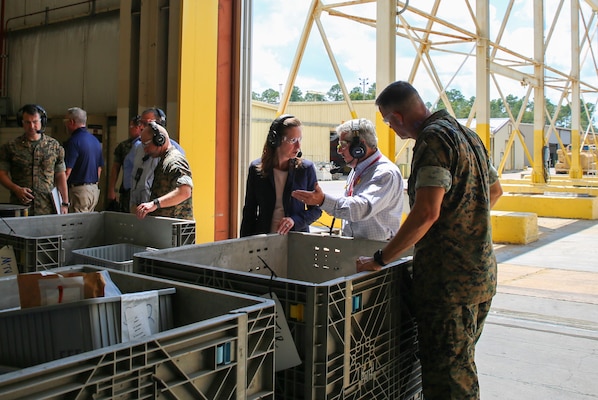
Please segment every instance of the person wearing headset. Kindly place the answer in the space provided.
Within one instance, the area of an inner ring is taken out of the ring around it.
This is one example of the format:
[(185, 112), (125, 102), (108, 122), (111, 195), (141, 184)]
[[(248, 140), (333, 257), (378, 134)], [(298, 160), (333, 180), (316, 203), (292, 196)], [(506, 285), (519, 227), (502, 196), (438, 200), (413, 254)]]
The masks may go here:
[[(10, 203), (29, 205), (28, 215), (42, 215), (58, 213), (68, 213), (69, 200), (66, 173), (65, 158), (65, 150), (58, 141), (44, 133), (47, 122), (47, 114), (41, 106), (34, 104), (26, 104), (17, 112), (17, 124), (25, 129), (22, 135), (0, 146), (0, 183), (10, 191)], [(56, 208), (52, 194), (53, 187), (57, 188), (62, 198), (62, 203)]]
[[(137, 206), (142, 203), (149, 201), (150, 197), (153, 180), (153, 173), (160, 159), (149, 157), (144, 151), (139, 138), (133, 141), (131, 149), (124, 159), (124, 174), (123, 179), (127, 183), (131, 189), (129, 193), (129, 203), (126, 207), (133, 213), (136, 213)], [(152, 107), (143, 111), (140, 116), (140, 123), (141, 129), (145, 128), (152, 120), (166, 129), (166, 115), (162, 109), (156, 107)], [(185, 152), (177, 142), (171, 138), (169, 138), (170, 143), (185, 156)]]
[(165, 128), (154, 121), (150, 121), (146, 127), (142, 130), (140, 138), (143, 149), (148, 156), (159, 161), (153, 172), (153, 177), (149, 201), (139, 204), (136, 209), (136, 214), (139, 219), (143, 219), (150, 213), (154, 216), (159, 216), (183, 219), (193, 220), (192, 190), (193, 185), (190, 166), (183, 154), (174, 147)]
[(290, 231), (309, 232), (309, 225), (318, 219), (322, 215), (319, 207), (314, 205), (308, 206), (290, 196), (293, 190), (313, 190), (317, 182), (315, 167), (312, 162), (300, 158), (301, 154), (300, 148), (302, 136), (301, 122), (294, 116), (286, 114), (278, 117), (271, 124), (263, 149), (261, 158), (252, 161), (249, 167), (240, 233), (241, 237), (265, 233), (271, 233), (286, 234)]
[(372, 240), (387, 240), (393, 237), (398, 230), (402, 219), (404, 192), (404, 182), (398, 167), (377, 149), (377, 136), (372, 122), (364, 118), (347, 121), (336, 128), (339, 139), (337, 151), (352, 170), (347, 179), (344, 195), (337, 197), (327, 194), (317, 185), (313, 191), (294, 191), (291, 196), (309, 205), (318, 205), (331, 216), (342, 219), (341, 235)]

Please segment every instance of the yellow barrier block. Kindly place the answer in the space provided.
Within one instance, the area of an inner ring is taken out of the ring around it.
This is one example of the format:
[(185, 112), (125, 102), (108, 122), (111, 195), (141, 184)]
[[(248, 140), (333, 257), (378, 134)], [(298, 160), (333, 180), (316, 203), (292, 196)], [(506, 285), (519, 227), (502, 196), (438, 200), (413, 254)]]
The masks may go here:
[(491, 213), (492, 235), (493, 242), (498, 243), (521, 244), (526, 244), (538, 240), (538, 231), (537, 214), (528, 212), (519, 212), (497, 211), (492, 210)]
[[(330, 227), (331, 223), (332, 223), (333, 217), (324, 211), (322, 211), (322, 214), (320, 218), (313, 223), (312, 222), (312, 226), (319, 227)], [(342, 227), (342, 219), (338, 218), (334, 220), (334, 228), (339, 229)], [(403, 223), (407, 217), (408, 213), (403, 213), (401, 222)]]
[(540, 194), (536, 195), (532, 194), (504, 193), (498, 200), (493, 209), (497, 211), (532, 212), (541, 217), (549, 217), (593, 220), (598, 219), (598, 197), (563, 193), (561, 194)]
[[(312, 224), (312, 226), (319, 227), (330, 227), (332, 223), (333, 219), (334, 218), (324, 211), (322, 211), (321, 217), (316, 221)], [(341, 228), (342, 224), (342, 220), (338, 218), (334, 220), (334, 228), (339, 229)]]

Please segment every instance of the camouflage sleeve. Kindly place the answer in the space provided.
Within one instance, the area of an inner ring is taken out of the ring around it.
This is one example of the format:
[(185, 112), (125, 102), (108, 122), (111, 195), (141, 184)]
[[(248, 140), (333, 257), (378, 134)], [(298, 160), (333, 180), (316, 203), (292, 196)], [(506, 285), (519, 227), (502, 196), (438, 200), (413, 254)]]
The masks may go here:
[(186, 176), (182, 176), (177, 179), (177, 187), (179, 186), (186, 185), (191, 186), (189, 187), (193, 188), (193, 186), (192, 178), (189, 176), (184, 175)]
[(178, 176), (176, 180), (176, 186), (187, 185), (193, 188), (193, 184), (190, 167), (186, 160), (182, 158), (176, 163), (178, 168), (176, 168)]
[(441, 187), (445, 189), (445, 193), (449, 191), (451, 187), (452, 178), (450, 172), (446, 169), (441, 167), (433, 166), (427, 166), (419, 169), (416, 179), (415, 188), (416, 190), (422, 187)]
[(489, 184), (492, 185), (499, 179), (498, 173), (496, 169), (489, 160)]
[(452, 185), (452, 177), (450, 169), (451, 164), (449, 147), (442, 138), (440, 130), (436, 129), (430, 131), (424, 141), (419, 144), (417, 152), (413, 155), (417, 160), (418, 167), (417, 171), (415, 187), (416, 190), (422, 187), (440, 187), (444, 188), (445, 192), (449, 191)]
[(63, 146), (58, 143), (57, 142), (57, 146), (56, 151), (58, 155), (56, 159), (54, 170), (54, 173), (64, 172), (66, 169), (66, 165), (64, 159), (65, 155), (65, 151), (63, 147)]

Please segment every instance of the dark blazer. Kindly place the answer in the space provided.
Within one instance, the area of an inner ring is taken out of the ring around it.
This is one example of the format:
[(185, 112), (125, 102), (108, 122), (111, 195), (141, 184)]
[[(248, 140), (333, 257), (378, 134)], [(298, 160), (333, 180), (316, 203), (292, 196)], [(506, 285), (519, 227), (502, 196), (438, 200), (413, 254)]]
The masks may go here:
[[(272, 219), (276, 198), (273, 173), (265, 177), (261, 176), (256, 169), (262, 159), (257, 159), (250, 164), (246, 187), (246, 193), (240, 232), (241, 237), (263, 233), (270, 233)], [(300, 201), (291, 197), (291, 191), (296, 190), (314, 190), (317, 181), (315, 168), (312, 162), (308, 160), (302, 160), (302, 165), (290, 166), (283, 194), (284, 216), (293, 218), (294, 224), (292, 231), (309, 232), (309, 225), (318, 219), (323, 211), (317, 206), (306, 206)]]

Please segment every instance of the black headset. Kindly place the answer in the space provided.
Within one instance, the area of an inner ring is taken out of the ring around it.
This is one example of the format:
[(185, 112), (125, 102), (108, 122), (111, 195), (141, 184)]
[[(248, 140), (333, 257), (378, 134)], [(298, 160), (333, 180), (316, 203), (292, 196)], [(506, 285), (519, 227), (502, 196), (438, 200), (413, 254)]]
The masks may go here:
[(40, 106), (36, 104), (25, 104), (17, 111), (17, 115), (16, 117), (18, 126), (21, 127), (23, 126), (23, 113), (27, 113), (32, 115), (37, 112), (40, 116), (41, 121), (42, 131), (46, 128), (47, 124), (47, 114), (45, 110)]
[(152, 130), (152, 140), (153, 144), (159, 147), (160, 147), (165, 144), (166, 139), (165, 135), (160, 131), (157, 125), (157, 122), (153, 122), (148, 123)]
[(158, 124), (164, 127), (166, 126), (166, 115), (162, 109), (153, 107), (155, 108), (153, 108), (155, 114), (158, 115), (158, 119), (156, 121)]
[(366, 154), (366, 148), (361, 141), (360, 136), (360, 131), (361, 119), (357, 120), (355, 127), (355, 120), (351, 120), (351, 131), (353, 135), (349, 149), (350, 155), (355, 159), (359, 159), (363, 158)]
[(152, 107), (147, 109), (142, 112), (142, 115), (150, 112), (156, 117), (155, 122), (160, 125), (164, 127), (166, 127), (166, 115), (162, 109), (156, 107)]
[(280, 146), (282, 139), (282, 135), (280, 131), (283, 124), (287, 119), (294, 118), (294, 116), (289, 114), (283, 114), (276, 118), (272, 123), (269, 130), (267, 138), (268, 145), (272, 148), (276, 148)]

